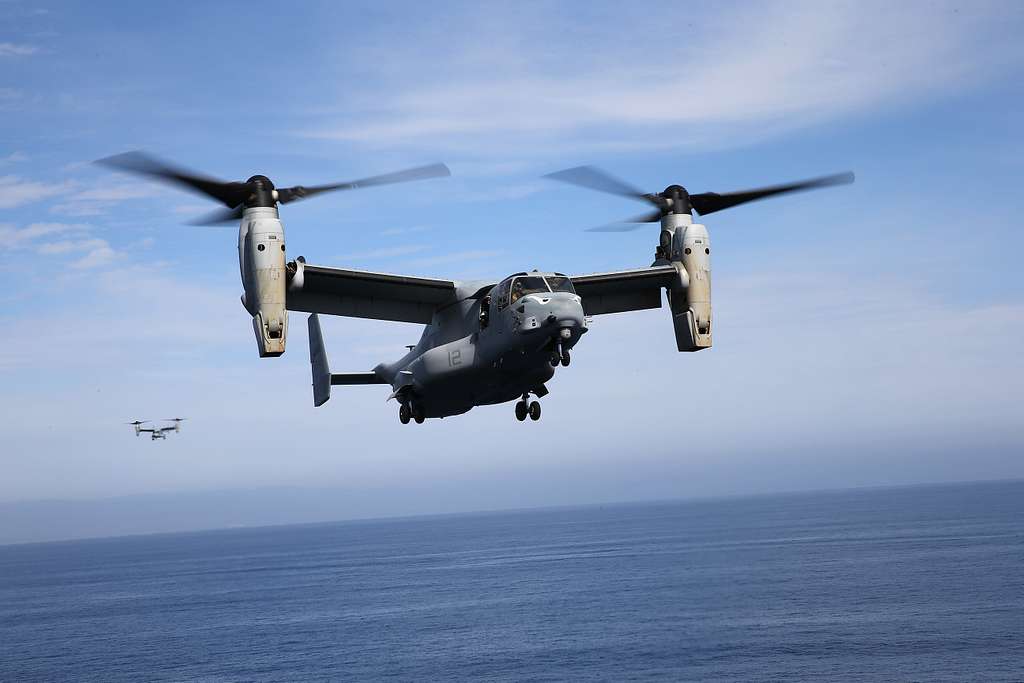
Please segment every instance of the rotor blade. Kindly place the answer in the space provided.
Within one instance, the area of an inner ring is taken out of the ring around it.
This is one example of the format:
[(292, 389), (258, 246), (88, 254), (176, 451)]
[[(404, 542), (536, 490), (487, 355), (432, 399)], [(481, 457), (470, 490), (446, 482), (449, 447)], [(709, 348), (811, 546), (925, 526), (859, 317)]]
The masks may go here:
[(586, 229), (589, 232), (624, 232), (633, 231), (641, 228), (644, 224), (654, 222), (660, 221), (663, 212), (660, 209), (655, 211), (618, 222)]
[(589, 189), (636, 199), (654, 202), (650, 196), (625, 182), (593, 166), (580, 166), (548, 174), (543, 177), (583, 187)]
[(387, 174), (370, 177), (354, 181), (327, 185), (313, 186), (297, 186), (278, 190), (278, 201), (283, 204), (331, 191), (348, 190), (440, 177), (446, 177), (452, 175), (447, 166), (442, 163), (436, 163)]
[(713, 193), (690, 194), (690, 201), (693, 208), (699, 215), (704, 215), (749, 202), (780, 194), (807, 190), (837, 185), (849, 184), (854, 182), (854, 173), (847, 172), (788, 184), (721, 194)]
[(218, 210), (201, 217), (189, 221), (189, 225), (206, 226), (224, 225), (232, 223), (237, 223), (242, 219), (244, 208), (242, 204), (233, 209), (227, 208)]
[(232, 208), (243, 203), (252, 192), (246, 183), (222, 181), (178, 168), (138, 151), (134, 151), (99, 159), (95, 163), (119, 170), (152, 177), (176, 184), (203, 194)]

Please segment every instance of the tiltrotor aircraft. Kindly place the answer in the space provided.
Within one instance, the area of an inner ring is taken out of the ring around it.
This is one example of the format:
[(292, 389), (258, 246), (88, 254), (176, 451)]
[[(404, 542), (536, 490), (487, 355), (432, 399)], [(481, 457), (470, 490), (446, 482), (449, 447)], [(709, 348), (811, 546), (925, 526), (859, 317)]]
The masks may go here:
[[(175, 183), (219, 201), (227, 207), (206, 220), (211, 223), (240, 220), (238, 248), (243, 293), (241, 302), (251, 316), (260, 357), (280, 356), (285, 350), (289, 310), (307, 312), (314, 406), (324, 405), (336, 385), (388, 384), (398, 404), (401, 423), (458, 415), (478, 406), (515, 401), (515, 415), (519, 421), (541, 417), (541, 404), (529, 396), (543, 398), (557, 366), (569, 366), (572, 350), (587, 331), (590, 316), (661, 307), (663, 289), (669, 305), (678, 351), (694, 352), (712, 346), (710, 242), (707, 227), (693, 221), (693, 212), (704, 215), (773, 195), (853, 182), (852, 172), (740, 192), (691, 194), (680, 185), (671, 185), (661, 192), (647, 194), (593, 167), (579, 167), (551, 174), (550, 178), (650, 203), (652, 211), (630, 222), (661, 222), (661, 232), (651, 267), (573, 276), (552, 272), (517, 272), (499, 281), (467, 282), (371, 272), (306, 264), (302, 255), (288, 262), (278, 205), (326, 192), (449, 175), (447, 167), (437, 164), (352, 182), (306, 187), (277, 188), (266, 176), (256, 175), (243, 182), (226, 182), (179, 169), (134, 151), (100, 161), (106, 165)], [(420, 340), (403, 357), (367, 372), (331, 373), (319, 323), (319, 314), (425, 324)], [(621, 224), (597, 230), (634, 229)]]
[(167, 438), (167, 434), (171, 432), (180, 432), (181, 423), (186, 418), (169, 418), (163, 421), (173, 422), (173, 425), (160, 427), (146, 428), (141, 426), (151, 422), (150, 420), (142, 421), (136, 420), (127, 424), (134, 425), (136, 437), (143, 433), (149, 433), (152, 440), (162, 440)]

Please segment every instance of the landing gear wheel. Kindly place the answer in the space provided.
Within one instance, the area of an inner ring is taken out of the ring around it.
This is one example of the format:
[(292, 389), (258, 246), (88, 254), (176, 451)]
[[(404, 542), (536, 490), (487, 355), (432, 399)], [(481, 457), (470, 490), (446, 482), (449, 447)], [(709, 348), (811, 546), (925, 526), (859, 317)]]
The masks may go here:
[(411, 417), (411, 412), (408, 406), (404, 404), (400, 406), (399, 413), (399, 419), (402, 424), (409, 424)]
[(419, 405), (413, 404), (411, 408), (411, 413), (412, 417), (417, 424), (421, 424), (425, 421), (425, 416), (423, 408)]
[(549, 360), (551, 367), (557, 367), (561, 360), (560, 355), (556, 352), (552, 352)]
[(562, 350), (561, 358), (560, 362), (563, 367), (568, 367), (570, 363), (571, 359), (569, 349)]
[(540, 419), (541, 415), (541, 405), (538, 401), (534, 401), (529, 404), (528, 408), (528, 412), (531, 420), (536, 421)]
[(515, 404), (515, 415), (518, 421), (523, 421), (526, 419), (528, 412), (528, 406), (527, 401), (521, 400)]

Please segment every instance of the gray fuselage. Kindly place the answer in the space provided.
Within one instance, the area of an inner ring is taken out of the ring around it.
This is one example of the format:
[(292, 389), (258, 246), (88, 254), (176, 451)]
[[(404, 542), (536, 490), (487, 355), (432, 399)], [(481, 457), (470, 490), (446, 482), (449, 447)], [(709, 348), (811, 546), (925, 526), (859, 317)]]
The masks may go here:
[(492, 288), (487, 296), (479, 297), (471, 286), (459, 287), (457, 301), (437, 310), (418, 342), (406, 355), (394, 363), (378, 365), (373, 371), (393, 387), (396, 398), (404, 403), (415, 403), (426, 417), (443, 417), (465, 413), (475, 406), (502, 403), (533, 393), (541, 396), (548, 392), (543, 384), (553, 376), (552, 352), (559, 347), (566, 351), (574, 346), (587, 329), (580, 298), (567, 286), (568, 291), (536, 291), (519, 294), (510, 290), (520, 280), (565, 277), (535, 272), (511, 276)]

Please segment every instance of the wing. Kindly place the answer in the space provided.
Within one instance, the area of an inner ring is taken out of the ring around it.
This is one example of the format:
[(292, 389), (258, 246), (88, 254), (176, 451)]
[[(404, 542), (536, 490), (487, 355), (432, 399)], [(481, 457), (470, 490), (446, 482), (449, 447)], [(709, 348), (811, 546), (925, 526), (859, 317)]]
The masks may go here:
[(164, 427), (159, 429), (160, 432), (163, 433), (176, 431), (176, 427), (170, 426), (172, 427)]
[(142, 429), (138, 429), (139, 433), (153, 433), (157, 431), (159, 431), (158, 430), (150, 428), (140, 428)]
[(667, 265), (631, 270), (590, 274), (570, 277), (574, 288), (581, 298), (585, 315), (593, 315), (659, 308), (662, 301), (661, 290), (670, 286), (678, 279), (679, 275), (674, 266)]
[(437, 308), (456, 301), (456, 286), (454, 281), (290, 263), (289, 268), (290, 280), (285, 307), (290, 310), (372, 319), (429, 324)]

